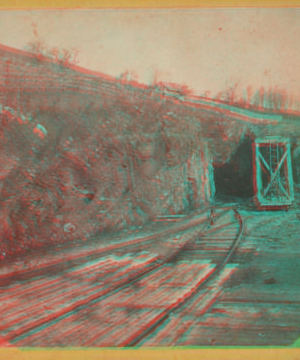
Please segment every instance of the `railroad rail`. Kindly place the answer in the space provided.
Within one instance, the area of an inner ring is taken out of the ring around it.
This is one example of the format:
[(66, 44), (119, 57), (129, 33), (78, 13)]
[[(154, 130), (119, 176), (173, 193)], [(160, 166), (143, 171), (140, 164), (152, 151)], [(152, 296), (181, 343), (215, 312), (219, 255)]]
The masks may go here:
[[(157, 242), (166, 237), (175, 233), (179, 233), (192, 227), (195, 227), (204, 223), (202, 216), (207, 210), (207, 208), (196, 213), (197, 217), (195, 221), (191, 220), (191, 215), (184, 218), (189, 222), (164, 229), (158, 233), (153, 234), (136, 238), (133, 240), (111, 243), (101, 248), (96, 242), (100, 239), (97, 237), (92, 239), (93, 245), (86, 249), (80, 247), (80, 243), (75, 244), (74, 250), (70, 257), (70, 246), (63, 245), (58, 248), (49, 249), (50, 254), (56, 254), (48, 256), (42, 262), (39, 258), (44, 253), (36, 252), (37, 259), (27, 259), (26, 256), (20, 260), (12, 267), (9, 259), (1, 262), (0, 287), (8, 285), (13, 281), (21, 280), (39, 276), (47, 275), (54, 272), (54, 273), (66, 271), (71, 267), (75, 267), (93, 260), (109, 255), (113, 252), (122, 252), (125, 250), (130, 251), (138, 247), (141, 248), (145, 246), (149, 243)], [(105, 237), (99, 241), (106, 242)], [(110, 237), (109, 240), (117, 240), (113, 237)], [(227, 211), (227, 206), (221, 209)]]
[[(81, 267), (69, 270), (64, 274), (64, 278), (51, 277), (48, 284), (44, 284), (42, 279), (38, 279), (23, 289), (21, 285), (11, 286), (6, 294), (0, 296), (0, 306), (8, 311), (0, 326), (0, 337), (18, 346), (58, 346), (62, 345), (85, 346), (136, 346), (144, 342), (168, 320), (170, 315), (180, 310), (200, 292), (216, 279), (231, 260), (241, 240), (244, 226), (243, 219), (237, 210), (230, 208), (212, 209), (204, 222), (188, 235), (183, 234), (177, 243), (172, 240), (159, 247), (160, 255), (149, 258), (144, 254), (140, 256), (145, 260), (140, 267), (136, 265), (136, 256), (131, 263), (125, 261), (125, 271), (122, 266), (116, 273), (112, 272), (107, 278), (100, 277), (104, 270), (112, 265), (99, 261), (94, 263), (87, 272)], [(199, 261), (199, 254), (211, 245), (214, 233), (221, 246), (219, 259), (211, 259), (207, 253)], [(231, 225), (238, 232), (228, 238), (222, 237), (218, 232), (227, 232)], [(234, 212), (234, 220), (218, 225), (217, 220), (229, 216), (229, 212)], [(87, 334), (87, 321), (96, 313), (99, 321), (90, 326)], [(179, 285), (177, 291), (171, 282), (175, 279)], [(107, 317), (115, 317), (115, 323), (107, 322)], [(123, 249), (123, 256), (131, 250), (128, 246)], [(30, 302), (24, 306), (20, 303), (26, 299)], [(127, 333), (132, 325), (134, 330), (131, 334)], [(152, 292), (157, 298), (148, 299)], [(132, 302), (128, 301), (129, 296), (135, 298)], [(134, 324), (137, 319), (141, 320), (139, 324)], [(124, 311), (128, 316), (123, 319)], [(32, 309), (32, 318), (28, 318)], [(127, 324), (132, 318), (133, 324)], [(166, 297), (163, 302), (163, 291)], [(119, 331), (124, 334), (118, 337)], [(79, 290), (82, 296), (77, 296)], [(16, 306), (15, 312), (11, 306)], [(220, 238), (225, 239), (221, 244)]]
[[(139, 344), (142, 340), (146, 338), (148, 334), (152, 332), (161, 325), (169, 319), (171, 313), (173, 313), (184, 306), (187, 302), (192, 300), (195, 295), (203, 288), (206, 286), (216, 278), (232, 257), (241, 239), (244, 228), (244, 221), (237, 209), (233, 208), (235, 215), (239, 222), (240, 228), (238, 234), (232, 244), (228, 252), (223, 261), (217, 264), (215, 270), (189, 294), (189, 296), (185, 298), (174, 307), (168, 310), (161, 319), (160, 319), (155, 323), (151, 324), (151, 326), (138, 336), (127, 344), (127, 346), (135, 346)], [(217, 288), (211, 298), (216, 299), (215, 293), (219, 293), (218, 289)], [(214, 214), (212, 210), (211, 219), (212, 221), (214, 218)], [(210, 308), (211, 304), (205, 309), (206, 311)]]

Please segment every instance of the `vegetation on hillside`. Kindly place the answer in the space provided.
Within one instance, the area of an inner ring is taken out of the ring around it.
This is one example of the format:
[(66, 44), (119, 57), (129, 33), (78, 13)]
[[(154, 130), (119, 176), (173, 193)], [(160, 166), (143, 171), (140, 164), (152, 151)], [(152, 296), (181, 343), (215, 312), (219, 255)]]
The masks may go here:
[(47, 48), (45, 44), (41, 40), (37, 40), (27, 44), (25, 48), (28, 52), (34, 53), (35, 58), (40, 61), (48, 59), (55, 64), (62, 66), (66, 66), (77, 65), (79, 61), (79, 52), (76, 48), (68, 49), (55, 47), (51, 48)]
[(58, 83), (57, 91), (45, 94), (34, 93), (35, 108), (31, 107), (32, 92), (25, 91), (14, 97), (2, 97), (3, 106), (11, 105), (11, 111), (3, 110), (0, 117), (1, 124), (0, 131), (3, 170), (0, 192), (1, 242), (0, 250), (3, 257), (44, 246), (72, 241), (83, 241), (94, 235), (142, 225), (161, 214), (170, 214), (186, 212), (209, 201), (214, 192), (207, 170), (212, 162), (201, 137), (201, 124), (192, 112), (164, 99), (153, 88), (141, 96), (135, 96), (142, 90), (132, 89), (130, 85), (120, 85), (124, 88), (117, 96), (100, 98), (96, 95), (60, 92)]
[(241, 88), (240, 84), (236, 83), (227, 89), (217, 94), (216, 99), (247, 108), (260, 111), (265, 110), (269, 110), (273, 112), (293, 113), (300, 114), (300, 104), (299, 100), (294, 95), (289, 93), (286, 89), (281, 88), (277, 86), (266, 88), (262, 86), (258, 89), (253, 89), (250, 85), (245, 89)]

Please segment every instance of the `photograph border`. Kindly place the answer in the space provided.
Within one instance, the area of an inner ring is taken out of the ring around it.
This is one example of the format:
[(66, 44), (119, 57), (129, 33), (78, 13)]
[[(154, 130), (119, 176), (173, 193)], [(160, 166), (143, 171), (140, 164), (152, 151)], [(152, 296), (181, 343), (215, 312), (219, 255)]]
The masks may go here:
[[(0, 360), (4, 360), (8, 359), (53, 360), (59, 359), (70, 360), (84, 359), (85, 360), (120, 360), (150, 359), (177, 360), (214, 360), (218, 359), (231, 360), (241, 359), (246, 360), (254, 359), (259, 360), (300, 360), (300, 337), (291, 347), (180, 347), (158, 348), (67, 348), (13, 348), (15, 347), (0, 348)], [(13, 11), (18, 10), (61, 10), (102, 9), (189, 9), (214, 8), (300, 8), (300, 0), (209, 0), (50, 0), (46, 1), (36, 0), (22, 0), (16, 1), (0, 0), (0, 11), (9, 10)]]

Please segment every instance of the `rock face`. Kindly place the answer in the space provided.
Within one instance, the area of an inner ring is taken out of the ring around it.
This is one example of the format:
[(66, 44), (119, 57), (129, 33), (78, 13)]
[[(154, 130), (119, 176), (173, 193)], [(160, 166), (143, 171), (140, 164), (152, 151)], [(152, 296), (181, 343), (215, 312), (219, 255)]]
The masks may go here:
[(81, 72), (77, 69), (65, 68), (23, 53), (13, 52), (0, 48), (0, 138), (0, 230), (1, 234), (0, 253), (5, 257), (43, 246), (71, 241), (83, 241), (93, 235), (106, 231), (116, 231), (127, 227), (140, 226), (160, 215), (184, 213), (209, 203), (214, 196), (214, 186), (212, 160), (207, 140), (201, 138), (202, 130), (198, 115), (176, 103), (160, 96), (149, 87), (121, 83), (117, 81)]

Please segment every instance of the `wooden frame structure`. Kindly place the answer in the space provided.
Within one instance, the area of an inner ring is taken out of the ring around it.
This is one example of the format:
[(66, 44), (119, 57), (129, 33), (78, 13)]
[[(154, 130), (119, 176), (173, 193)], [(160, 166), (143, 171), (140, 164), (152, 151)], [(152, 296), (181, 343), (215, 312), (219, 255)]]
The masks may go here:
[(283, 207), (291, 205), (294, 201), (293, 180), (291, 159), (290, 146), (290, 140), (278, 137), (271, 137), (264, 139), (256, 139), (254, 145), (254, 187), (257, 204), (262, 207)]

